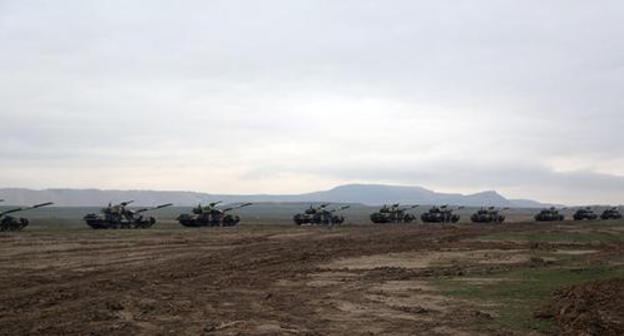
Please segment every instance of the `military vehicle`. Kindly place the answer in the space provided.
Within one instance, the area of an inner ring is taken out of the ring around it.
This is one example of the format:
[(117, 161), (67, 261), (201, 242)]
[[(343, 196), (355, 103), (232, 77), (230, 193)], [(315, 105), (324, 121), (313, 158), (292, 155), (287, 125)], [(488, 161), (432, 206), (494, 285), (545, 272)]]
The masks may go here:
[(604, 211), (601, 215), (600, 218), (604, 220), (620, 219), (623, 217), (621, 213), (617, 207), (612, 207), (614, 208), (609, 208)]
[(507, 208), (498, 209), (494, 207), (489, 207), (487, 208), (483, 207), (471, 216), (471, 221), (474, 223), (503, 223), (506, 219), (504, 215), (500, 214), (501, 211), (508, 210)]
[(377, 212), (370, 215), (370, 220), (374, 223), (378, 224), (397, 223), (410, 223), (416, 220), (416, 216), (407, 212), (407, 211), (419, 207), (417, 205), (401, 208), (399, 203), (389, 205), (385, 205)]
[[(452, 213), (454, 210), (447, 205), (444, 205), (439, 207), (437, 206), (432, 207), (431, 209), (421, 215), (421, 220), (425, 223), (456, 223), (460, 220), (460, 216)], [(463, 209), (465, 207), (458, 207), (457, 210)]]
[(546, 222), (563, 221), (566, 217), (558, 212), (560, 211), (554, 207), (550, 208), (542, 209), (539, 213), (534, 216), (535, 220), (539, 222)]
[(92, 213), (87, 215), (83, 218), (87, 225), (94, 229), (143, 229), (152, 227), (156, 223), (156, 219), (153, 217), (144, 217), (142, 214), (149, 211), (160, 209), (173, 205), (169, 203), (149, 208), (143, 208), (135, 210), (129, 209), (126, 207), (134, 202), (132, 201), (126, 201), (115, 205), (109, 203), (107, 207), (101, 209), (101, 215)]
[(586, 208), (581, 208), (576, 211), (573, 216), (573, 219), (577, 221), (584, 220), (595, 220), (599, 217), (598, 216), (591, 208), (592, 207), (584, 207)]
[(192, 214), (182, 214), (177, 217), (179, 223), (186, 227), (213, 227), (217, 226), (224, 227), (229, 227), (237, 225), (241, 220), (240, 216), (228, 213), (228, 212), (252, 205), (252, 203), (244, 203), (239, 205), (223, 208), (217, 206), (223, 202), (221, 201), (210, 203), (206, 206), (199, 205), (192, 209)]
[(30, 207), (23, 207), (11, 209), (0, 213), (0, 232), (13, 231), (20, 231), (24, 229), (29, 223), (28, 219), (24, 218), (17, 218), (8, 215), (10, 214), (28, 210), (40, 208), (46, 206), (54, 204), (50, 202), (45, 202), (47, 203), (37, 204)]
[(328, 209), (329, 203), (324, 203), (317, 206), (310, 205), (310, 207), (304, 211), (304, 213), (297, 214), (292, 218), (296, 225), (332, 225), (342, 224), (345, 220), (343, 216), (335, 214), (338, 212), (350, 208), (350, 206), (343, 206), (336, 208), (332, 209)]

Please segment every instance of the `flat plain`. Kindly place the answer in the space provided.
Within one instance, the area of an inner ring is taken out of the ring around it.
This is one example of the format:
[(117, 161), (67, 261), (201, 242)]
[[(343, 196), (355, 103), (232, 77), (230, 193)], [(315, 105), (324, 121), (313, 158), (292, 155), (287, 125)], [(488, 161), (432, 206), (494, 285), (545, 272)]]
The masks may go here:
[(545, 223), (518, 222), (499, 225), (478, 225), (463, 223), (456, 225), (349, 225), (331, 228), (249, 223), (233, 228), (184, 229), (168, 219), (149, 230), (94, 231), (78, 226), (63, 227), (57, 218), (49, 230), (43, 221), (19, 233), (0, 234), (0, 335), (555, 335), (621, 335), (624, 325), (622, 305), (624, 298), (624, 221), (612, 221)]

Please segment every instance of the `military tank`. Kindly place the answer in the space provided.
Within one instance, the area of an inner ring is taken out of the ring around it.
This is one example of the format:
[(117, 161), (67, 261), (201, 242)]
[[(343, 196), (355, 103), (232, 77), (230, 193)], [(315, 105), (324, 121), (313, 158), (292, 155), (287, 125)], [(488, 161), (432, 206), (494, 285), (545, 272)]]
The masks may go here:
[(535, 220), (539, 222), (548, 222), (563, 221), (566, 217), (558, 212), (560, 211), (554, 207), (550, 208), (542, 209), (539, 213), (534, 216)]
[(604, 211), (601, 215), (600, 218), (603, 220), (607, 220), (620, 219), (623, 217), (621, 213), (617, 207), (612, 207), (614, 208), (609, 208)]
[(241, 220), (240, 216), (228, 213), (231, 211), (252, 205), (252, 203), (245, 203), (238, 205), (225, 208), (218, 207), (218, 205), (222, 203), (222, 201), (210, 203), (206, 206), (199, 205), (192, 209), (192, 214), (182, 214), (177, 217), (178, 222), (185, 227), (213, 227), (217, 226), (224, 227), (229, 227), (237, 225)]
[(409, 210), (417, 208), (420, 205), (415, 205), (407, 207), (401, 208), (399, 203), (389, 205), (385, 205), (378, 211), (370, 215), (370, 220), (374, 223), (378, 224), (399, 223), (410, 223), (416, 220), (416, 216), (407, 212)]
[(509, 210), (506, 208), (498, 209), (494, 207), (489, 207), (487, 208), (483, 207), (471, 216), (471, 221), (474, 223), (503, 223), (506, 219), (504, 215), (499, 213), (505, 210)]
[(346, 219), (342, 216), (335, 213), (350, 208), (350, 206), (341, 206), (337, 208), (332, 209), (328, 209), (329, 203), (324, 203), (317, 206), (310, 205), (310, 207), (303, 212), (305, 213), (296, 214), (293, 218), (294, 223), (297, 225), (335, 225), (342, 224)]
[(171, 203), (159, 205), (154, 207), (137, 209), (135, 210), (129, 209), (126, 207), (134, 202), (132, 201), (127, 201), (114, 205), (109, 203), (107, 207), (100, 210), (101, 214), (88, 214), (83, 218), (87, 225), (94, 229), (143, 229), (152, 227), (156, 223), (156, 219), (153, 217), (144, 217), (143, 213), (171, 206), (173, 205)]
[[(421, 220), (425, 223), (456, 223), (460, 220), (460, 216), (452, 213), (454, 210), (447, 205), (444, 205), (439, 207), (437, 206), (432, 207), (431, 209), (421, 215)], [(465, 207), (458, 207), (457, 210), (463, 209)]]
[(47, 203), (38, 204), (28, 207), (23, 207), (11, 209), (0, 213), (0, 232), (15, 231), (20, 231), (29, 225), (29, 220), (25, 218), (18, 218), (8, 215), (10, 214), (28, 210), (35, 209), (54, 204), (51, 202), (45, 202)]
[(595, 220), (599, 217), (598, 216), (590, 207), (584, 207), (586, 208), (581, 208), (576, 211), (573, 216), (574, 221), (589, 220)]

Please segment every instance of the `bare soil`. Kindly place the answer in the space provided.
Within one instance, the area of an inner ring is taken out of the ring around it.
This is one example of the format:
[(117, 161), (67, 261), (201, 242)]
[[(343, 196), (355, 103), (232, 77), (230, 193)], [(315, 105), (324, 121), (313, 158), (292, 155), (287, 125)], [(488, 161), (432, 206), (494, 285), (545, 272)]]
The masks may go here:
[[(479, 276), (500, 268), (528, 267), (534, 246), (527, 242), (505, 241), (483, 241), (475, 238), (509, 229), (502, 226), (469, 226), (455, 227), (402, 225), (351, 227), (333, 229), (277, 227), (181, 230), (28, 232), (0, 236), (0, 335), (357, 335), (504, 335), (509, 333), (476, 327), (496, 317), (496, 308), (485, 309), (468, 300), (443, 295), (430, 282), (437, 277), (459, 277), (471, 281), (489, 283), (492, 279), (483, 279)], [(612, 246), (587, 247), (588, 253), (575, 244), (566, 255), (607, 261), (613, 255)], [(515, 226), (513, 230), (532, 230), (533, 226)], [(552, 245), (549, 249), (566, 249), (565, 245)]]

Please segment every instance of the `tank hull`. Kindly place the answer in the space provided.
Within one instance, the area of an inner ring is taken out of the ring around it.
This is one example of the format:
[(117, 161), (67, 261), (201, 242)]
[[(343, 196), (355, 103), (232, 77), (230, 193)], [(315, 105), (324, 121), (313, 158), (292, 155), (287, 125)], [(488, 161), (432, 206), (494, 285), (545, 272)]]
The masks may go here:
[(29, 225), (29, 221), (24, 218), (18, 218), (10, 216), (5, 216), (0, 219), (0, 232), (14, 232), (21, 231)]
[(151, 217), (146, 218), (142, 217), (134, 221), (128, 221), (122, 220), (120, 221), (108, 220), (104, 217), (93, 214), (89, 214), (83, 218), (87, 225), (93, 229), (99, 230), (106, 229), (144, 229), (151, 228), (156, 222), (155, 218)]
[(502, 223), (506, 220), (505, 216), (499, 215), (487, 215), (473, 214), (471, 217), (471, 221), (474, 223)]
[(425, 223), (455, 223), (459, 222), (461, 216), (457, 215), (446, 215), (435, 213), (437, 214), (425, 213), (421, 215), (421, 220)]
[(387, 213), (376, 212), (370, 215), (370, 219), (373, 223), (378, 224), (391, 224), (410, 223), (417, 219), (413, 214), (405, 214), (397, 216)]
[(300, 214), (296, 214), (293, 218), (293, 222), (297, 225), (338, 225), (344, 223), (345, 219), (343, 216), (337, 215), (331, 215), (311, 214), (304, 213)]
[(230, 227), (238, 225), (240, 222), (240, 217), (236, 215), (227, 215), (219, 217), (218, 216), (202, 215), (196, 215), (182, 214), (177, 219), (180, 224), (186, 227), (194, 228), (203, 227)]

